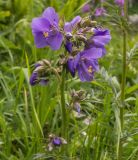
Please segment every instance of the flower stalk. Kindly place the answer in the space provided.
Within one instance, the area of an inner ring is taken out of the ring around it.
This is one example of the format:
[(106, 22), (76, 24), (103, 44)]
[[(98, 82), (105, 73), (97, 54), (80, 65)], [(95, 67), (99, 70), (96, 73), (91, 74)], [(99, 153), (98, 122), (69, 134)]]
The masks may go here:
[[(127, 44), (127, 32), (125, 26), (122, 31), (123, 33), (123, 51), (122, 64), (123, 62), (122, 71), (122, 76), (121, 91), (121, 104), (122, 104), (120, 108), (120, 118), (121, 132), (119, 144), (118, 159), (118, 160), (122, 160), (123, 150), (123, 145), (122, 141), (121, 136), (123, 132), (124, 120), (124, 112), (125, 102), (124, 104), (125, 98), (125, 94), (126, 78), (126, 60)], [(124, 17), (126, 20), (128, 15), (127, 10), (127, 0), (125, 0), (124, 7)]]
[(65, 69), (63, 69), (61, 81), (60, 86), (61, 101), (61, 105), (62, 117), (62, 137), (66, 138), (67, 132), (67, 115), (66, 111), (65, 96), (65, 92), (64, 94), (65, 88), (65, 76), (66, 72)]

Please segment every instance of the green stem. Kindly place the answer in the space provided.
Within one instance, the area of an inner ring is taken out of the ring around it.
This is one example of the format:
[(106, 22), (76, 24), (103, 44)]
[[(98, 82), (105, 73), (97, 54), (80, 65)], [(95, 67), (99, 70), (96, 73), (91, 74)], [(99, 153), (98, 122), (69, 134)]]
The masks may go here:
[[(119, 147), (118, 156), (118, 160), (122, 160), (123, 150), (123, 145), (121, 137), (123, 131), (124, 117), (123, 119), (124, 115), (123, 117), (124, 113), (124, 109), (125, 105), (124, 103), (125, 99), (125, 93), (126, 77), (126, 60), (127, 44), (127, 32), (125, 28), (123, 30), (123, 56), (122, 63), (123, 61), (122, 76), (121, 91), (121, 102), (122, 104), (120, 108), (120, 119), (121, 131), (120, 136)], [(125, 18), (127, 19), (128, 14), (127, 11), (127, 0), (125, 0), (124, 11)]]
[(62, 134), (63, 138), (66, 138), (67, 132), (67, 116), (66, 112), (65, 97), (64, 91), (65, 89), (65, 70), (63, 70), (61, 82), (60, 86), (61, 96), (61, 103), (62, 117)]
[(123, 65), (122, 78), (121, 93), (121, 102), (122, 104), (120, 108), (120, 116), (121, 132), (119, 144), (119, 147), (118, 160), (122, 160), (123, 149), (123, 145), (122, 143), (121, 136), (123, 131), (124, 117), (123, 119), (124, 111), (125, 104), (124, 103), (125, 97), (125, 93), (126, 77), (126, 31), (123, 31)]

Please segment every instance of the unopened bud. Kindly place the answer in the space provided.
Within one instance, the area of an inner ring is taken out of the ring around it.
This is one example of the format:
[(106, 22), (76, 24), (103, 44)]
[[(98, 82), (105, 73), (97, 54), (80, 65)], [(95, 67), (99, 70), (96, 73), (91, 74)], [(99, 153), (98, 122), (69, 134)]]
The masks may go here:
[(49, 62), (47, 59), (45, 59), (41, 61), (43, 61), (43, 65), (44, 64), (47, 66), (51, 66), (50, 60)]
[(81, 35), (76, 35), (75, 38), (79, 41), (81, 41), (86, 42), (87, 40), (87, 38), (85, 36)]
[(81, 22), (81, 26), (84, 27), (92, 27), (96, 25), (98, 23), (95, 21), (93, 21), (87, 17), (88, 18), (84, 18)]
[(51, 66), (51, 63), (46, 59), (42, 59), (44, 60), (38, 61), (35, 65), (35, 67), (42, 66)]
[(69, 32), (67, 32), (65, 36), (68, 40), (72, 38), (74, 36)]
[(78, 54), (80, 51), (80, 50), (75, 47), (74, 47), (72, 51), (72, 55), (74, 56)]
[(41, 66), (37, 67), (34, 71), (34, 72), (38, 72), (39, 73), (43, 72), (45, 68), (43, 67), (45, 66)]

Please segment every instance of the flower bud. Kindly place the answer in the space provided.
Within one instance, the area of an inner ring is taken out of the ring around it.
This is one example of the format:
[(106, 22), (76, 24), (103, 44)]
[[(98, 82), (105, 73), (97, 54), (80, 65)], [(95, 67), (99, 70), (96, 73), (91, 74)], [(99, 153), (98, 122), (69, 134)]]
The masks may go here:
[(35, 68), (30, 78), (30, 84), (33, 86), (37, 84), (45, 85), (47, 84), (49, 80), (45, 77), (47, 77), (47, 74), (50, 69), (51, 64), (48, 60), (44, 59), (45, 60), (38, 61), (35, 65), (34, 64)]
[(72, 38), (74, 36), (69, 32), (68, 31), (65, 35), (66, 39), (68, 39), (68, 40)]
[(79, 41), (86, 42), (87, 40), (87, 38), (83, 35), (80, 34), (79, 36), (79, 34), (75, 36), (75, 39)]
[(55, 134), (51, 134), (49, 135), (49, 139), (48, 150), (51, 151), (52, 151), (54, 147), (59, 147), (64, 144), (67, 144), (67, 142), (64, 138), (53, 135)]
[(84, 18), (83, 18), (80, 24), (82, 28), (83, 27), (93, 27), (97, 25), (97, 22), (95, 21), (93, 21), (88, 17)]
[(38, 61), (35, 65), (35, 67), (44, 66), (51, 66), (50, 60), (49, 62), (47, 59), (42, 59), (44, 60)]

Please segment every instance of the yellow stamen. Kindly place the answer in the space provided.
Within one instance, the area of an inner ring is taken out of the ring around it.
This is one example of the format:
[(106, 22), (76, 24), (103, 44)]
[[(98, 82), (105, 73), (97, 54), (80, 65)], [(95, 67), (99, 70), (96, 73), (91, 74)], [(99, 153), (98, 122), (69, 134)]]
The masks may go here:
[(92, 73), (92, 66), (89, 66), (88, 68), (88, 72), (91, 73)]
[(43, 32), (44, 37), (47, 38), (48, 36), (48, 32)]

